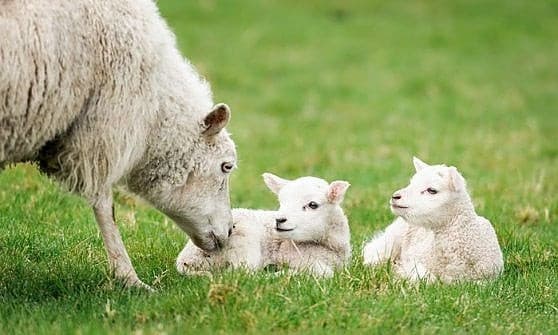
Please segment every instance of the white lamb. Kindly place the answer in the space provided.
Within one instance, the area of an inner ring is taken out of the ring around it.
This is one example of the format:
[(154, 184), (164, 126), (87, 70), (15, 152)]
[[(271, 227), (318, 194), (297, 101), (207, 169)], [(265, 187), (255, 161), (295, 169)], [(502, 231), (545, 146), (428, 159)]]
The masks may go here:
[(287, 266), (292, 271), (306, 271), (317, 276), (331, 277), (335, 270), (348, 264), (351, 255), (350, 236), (348, 221), (340, 205), (350, 183), (343, 181), (335, 181), (330, 184), (321, 179), (313, 177), (304, 177), (291, 181), (286, 180), (266, 172), (263, 177), (268, 188), (278, 196), (280, 204), (279, 210), (271, 211), (244, 209), (233, 209), (233, 230), (227, 246), (218, 252), (208, 252), (196, 247), (190, 240), (177, 258), (177, 268), (180, 273), (190, 274), (226, 266), (255, 270), (271, 265)]
[(414, 157), (413, 161), (416, 171), (408, 186), (394, 193), (390, 202), (392, 212), (399, 217), (384, 231), (378, 234), (365, 245), (363, 252), (364, 264), (373, 266), (391, 259), (397, 274), (412, 281), (423, 280), (430, 282), (437, 280), (448, 283), (458, 281), (491, 279), (499, 275), (503, 269), (503, 256), (494, 230), (490, 222), (483, 217), (477, 215), (467, 190), (465, 181), (456, 168), (443, 165), (429, 165)]

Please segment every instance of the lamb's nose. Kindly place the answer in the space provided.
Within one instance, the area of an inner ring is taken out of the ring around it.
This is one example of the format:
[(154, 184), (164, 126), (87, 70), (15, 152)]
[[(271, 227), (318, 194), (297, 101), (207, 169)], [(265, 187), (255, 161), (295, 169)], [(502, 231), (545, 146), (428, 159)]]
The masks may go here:
[(392, 195), (392, 199), (394, 200), (398, 200), (402, 198), (402, 197), (399, 193), (395, 193)]
[(285, 218), (276, 218), (276, 224), (280, 224), (285, 222), (288, 220)]
[(228, 233), (229, 238), (232, 234), (232, 228), (230, 228), (228, 232)]

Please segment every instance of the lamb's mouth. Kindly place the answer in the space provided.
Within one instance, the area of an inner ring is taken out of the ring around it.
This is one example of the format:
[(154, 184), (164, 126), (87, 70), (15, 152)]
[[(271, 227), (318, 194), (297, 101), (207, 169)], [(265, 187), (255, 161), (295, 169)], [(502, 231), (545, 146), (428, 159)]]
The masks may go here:
[(286, 229), (284, 228), (276, 227), (276, 230), (280, 232), (286, 232), (294, 230), (295, 228)]
[(394, 204), (391, 204), (391, 207), (393, 208), (402, 209), (406, 209), (410, 207), (406, 206), (402, 206)]

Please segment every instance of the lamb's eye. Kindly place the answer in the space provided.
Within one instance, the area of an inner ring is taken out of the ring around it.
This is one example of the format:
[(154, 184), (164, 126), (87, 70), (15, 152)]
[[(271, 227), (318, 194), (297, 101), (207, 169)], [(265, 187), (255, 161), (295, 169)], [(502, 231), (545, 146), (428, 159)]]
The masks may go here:
[(430, 187), (425, 190), (430, 194), (437, 194), (438, 192), (438, 191)]
[(234, 164), (230, 162), (225, 162), (221, 164), (221, 169), (223, 173), (229, 173), (233, 170), (234, 166)]
[(319, 204), (313, 201), (312, 201), (310, 202), (309, 202), (307, 206), (312, 209), (314, 210), (318, 208), (319, 206)]

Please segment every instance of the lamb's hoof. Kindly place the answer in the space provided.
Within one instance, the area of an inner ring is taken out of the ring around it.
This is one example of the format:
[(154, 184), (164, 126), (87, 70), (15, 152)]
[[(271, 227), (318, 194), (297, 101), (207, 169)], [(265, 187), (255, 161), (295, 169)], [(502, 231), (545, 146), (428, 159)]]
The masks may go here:
[(213, 277), (211, 272), (206, 270), (203, 270), (204, 267), (198, 266), (198, 264), (193, 264), (186, 262), (182, 262), (178, 261), (176, 265), (177, 270), (181, 275), (188, 276), (206, 276), (211, 278)]
[(334, 276), (334, 271), (331, 269), (321, 269), (321, 270), (313, 272), (314, 277), (319, 279), (326, 278), (333, 278)]
[(185, 275), (186, 275), (189, 270), (189, 269), (186, 263), (178, 262), (177, 261), (176, 268), (177, 270), (180, 274)]

